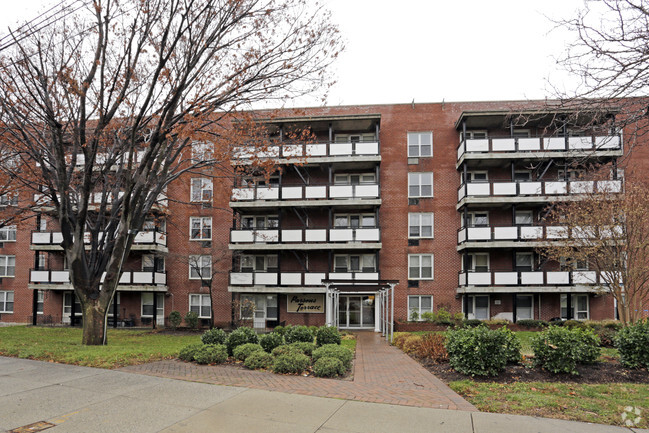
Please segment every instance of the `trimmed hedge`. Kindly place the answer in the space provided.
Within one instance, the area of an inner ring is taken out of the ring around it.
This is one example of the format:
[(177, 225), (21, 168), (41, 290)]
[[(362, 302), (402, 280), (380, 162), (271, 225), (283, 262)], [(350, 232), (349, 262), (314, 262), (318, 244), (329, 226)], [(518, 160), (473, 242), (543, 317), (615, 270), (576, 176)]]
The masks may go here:
[(320, 377), (333, 377), (344, 374), (346, 370), (341, 360), (337, 358), (329, 357), (323, 357), (317, 360), (313, 367), (313, 372), (315, 376)]
[(310, 357), (311, 357), (313, 352), (316, 347), (314, 343), (308, 342), (297, 342), (289, 344), (291, 345), (288, 346), (296, 349), (300, 351), (306, 355)]
[(300, 353), (304, 354), (304, 352), (300, 349), (294, 346), (285, 344), (280, 346), (279, 346), (272, 350), (271, 354), (275, 357), (292, 353)]
[(577, 364), (595, 362), (600, 354), (600, 340), (591, 329), (565, 326), (551, 326), (532, 338), (531, 345), (534, 352), (534, 365), (539, 366), (553, 373), (569, 373), (573, 375), (579, 374), (576, 368)]
[(483, 325), (471, 328), (463, 328), (448, 332), (447, 337), (446, 349), (448, 353), (450, 365), (457, 371), (463, 374), (474, 376), (494, 376), (501, 372), (508, 362), (517, 362), (521, 360), (520, 349), (520, 343), (513, 333), (505, 327), (495, 330), (491, 330)]
[(264, 351), (261, 345), (253, 343), (245, 343), (247, 344), (240, 345), (234, 348), (233, 353), (234, 358), (241, 361), (245, 361), (252, 353), (259, 351)]
[(222, 344), (226, 343), (227, 335), (224, 330), (215, 328), (207, 330), (203, 333), (201, 337), (201, 341), (205, 344)]
[(222, 363), (226, 361), (228, 356), (226, 346), (224, 345), (216, 345), (208, 344), (203, 346), (198, 350), (197, 350), (194, 356), (194, 360), (199, 364), (218, 364)]
[(203, 344), (199, 343), (194, 343), (196, 344), (191, 344), (181, 349), (178, 356), (179, 359), (186, 362), (190, 362), (194, 361), (194, 356), (198, 350), (202, 349)]
[(259, 343), (266, 352), (270, 353), (275, 348), (283, 344), (284, 340), (283, 336), (278, 333), (273, 332), (268, 334), (265, 334), (259, 337)]
[(296, 342), (314, 342), (314, 336), (312, 332), (308, 327), (304, 326), (292, 326), (287, 329), (284, 335), (285, 340), (288, 344)]
[(645, 320), (633, 324), (621, 329), (617, 334), (615, 339), (615, 343), (620, 355), (620, 360), (621, 364), (628, 368), (639, 368), (644, 367), (649, 368), (649, 321)]
[(524, 320), (518, 320), (515, 324), (521, 326), (521, 327), (532, 328), (545, 328), (549, 326), (549, 323), (546, 321), (540, 320), (526, 319), (522, 319)]
[(267, 369), (271, 367), (275, 358), (271, 354), (266, 352), (262, 350), (263, 351), (257, 351), (252, 353), (245, 359), (244, 364), (245, 367), (251, 369)]
[(318, 347), (322, 346), (326, 344), (336, 344), (340, 345), (342, 339), (339, 331), (336, 327), (332, 326), (323, 326), (318, 328), (316, 332), (316, 341)]
[(313, 351), (312, 357), (314, 362), (317, 362), (320, 358), (331, 357), (339, 359), (342, 362), (345, 369), (350, 369), (353, 357), (353, 352), (346, 347), (334, 344), (327, 344), (329, 345), (324, 345), (317, 349)]
[(298, 374), (307, 369), (310, 364), (310, 358), (302, 353), (295, 352), (277, 356), (273, 363), (272, 369), (274, 373), (294, 374)]
[(241, 327), (233, 331), (228, 337), (226, 341), (227, 351), (229, 355), (233, 355), (233, 351), (235, 347), (248, 343), (258, 343), (258, 337), (253, 328)]

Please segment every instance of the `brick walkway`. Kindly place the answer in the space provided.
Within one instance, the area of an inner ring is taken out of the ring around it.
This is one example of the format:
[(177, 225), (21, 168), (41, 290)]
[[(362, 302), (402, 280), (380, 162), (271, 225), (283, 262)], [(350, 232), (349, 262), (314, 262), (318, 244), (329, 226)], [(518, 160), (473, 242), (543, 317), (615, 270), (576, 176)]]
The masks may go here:
[(408, 356), (395, 347), (389, 346), (379, 334), (372, 332), (359, 332), (357, 336), (356, 357), (354, 363), (353, 380), (339, 380), (310, 377), (281, 375), (226, 366), (203, 366), (176, 360), (158, 362), (122, 368), (122, 371), (183, 380), (223, 385), (246, 387), (306, 395), (411, 406), (476, 411), (475, 407), (454, 392), (450, 388)]

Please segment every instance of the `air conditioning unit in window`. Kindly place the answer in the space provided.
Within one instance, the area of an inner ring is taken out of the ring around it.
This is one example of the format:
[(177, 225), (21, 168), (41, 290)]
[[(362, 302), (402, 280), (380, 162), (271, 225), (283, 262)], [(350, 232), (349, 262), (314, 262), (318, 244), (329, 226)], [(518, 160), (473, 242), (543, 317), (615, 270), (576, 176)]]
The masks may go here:
[(419, 246), (419, 240), (417, 239), (409, 239), (408, 242), (408, 246)]
[(419, 287), (419, 281), (417, 280), (408, 280), (408, 287), (416, 288)]
[(409, 198), (408, 200), (408, 204), (411, 205), (419, 205), (419, 199), (417, 198)]
[(210, 209), (212, 208), (212, 204), (208, 202), (203, 202), (202, 205), (202, 209)]
[(212, 242), (210, 241), (203, 241), (202, 243), (202, 247), (205, 248), (211, 248), (212, 246)]

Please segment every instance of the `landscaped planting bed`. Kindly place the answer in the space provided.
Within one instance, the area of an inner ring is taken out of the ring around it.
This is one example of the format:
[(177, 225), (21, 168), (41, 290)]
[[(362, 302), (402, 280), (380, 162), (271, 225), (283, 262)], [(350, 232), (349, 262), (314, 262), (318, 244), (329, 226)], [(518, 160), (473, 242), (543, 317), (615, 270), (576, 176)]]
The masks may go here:
[(184, 361), (202, 364), (224, 364), (256, 370), (265, 370), (280, 374), (291, 374), (322, 377), (344, 377), (350, 374), (354, 354), (355, 340), (342, 337), (336, 327), (325, 327), (288, 326), (278, 327), (271, 333), (258, 336), (252, 328), (241, 327), (228, 334), (220, 330), (207, 330), (201, 338), (203, 344), (186, 346), (180, 353), (179, 358)]

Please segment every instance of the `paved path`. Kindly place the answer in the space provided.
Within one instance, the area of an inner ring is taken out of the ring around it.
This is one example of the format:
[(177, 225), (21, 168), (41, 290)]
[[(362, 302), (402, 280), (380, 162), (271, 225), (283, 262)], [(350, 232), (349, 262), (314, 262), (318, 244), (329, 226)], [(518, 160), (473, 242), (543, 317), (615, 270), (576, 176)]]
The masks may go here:
[(272, 373), (233, 368), (229, 366), (204, 366), (178, 361), (163, 361), (135, 366), (124, 367), (121, 371), (138, 373), (168, 378), (223, 385), (238, 386), (314, 396), (336, 398), (349, 400), (431, 408), (476, 411), (475, 407), (451, 390), (447, 385), (430, 373), (418, 363), (395, 347), (389, 345), (375, 332), (359, 332), (357, 336), (356, 357), (354, 363), (353, 380), (337, 380), (309, 377), (276, 375)]

